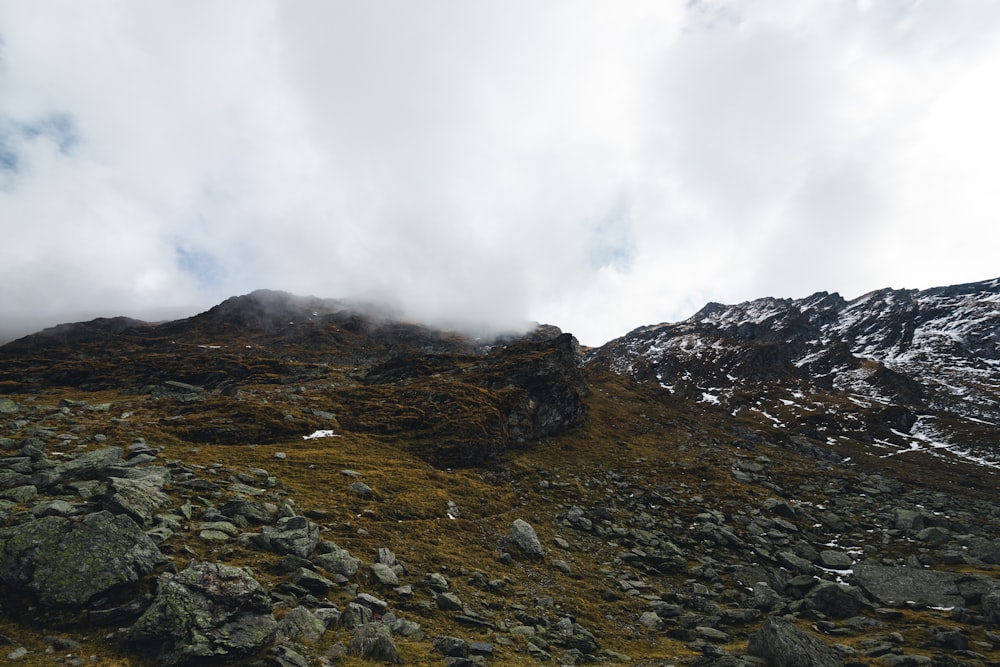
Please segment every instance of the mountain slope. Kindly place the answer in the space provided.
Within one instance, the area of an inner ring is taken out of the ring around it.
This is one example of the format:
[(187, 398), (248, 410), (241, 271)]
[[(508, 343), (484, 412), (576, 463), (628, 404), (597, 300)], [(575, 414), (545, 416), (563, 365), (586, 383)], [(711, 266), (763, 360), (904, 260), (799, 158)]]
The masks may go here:
[(1000, 476), (991, 463), (997, 449), (997, 281), (921, 292), (883, 290), (849, 302), (834, 294), (708, 306), (686, 322), (645, 327), (582, 355), (572, 336), (545, 326), (521, 336), (486, 342), (397, 321), (368, 307), (272, 292), (235, 297), (196, 317), (156, 324), (118, 318), (57, 327), (0, 347), (0, 645), (21, 664), (204, 664), (205, 660), (284, 667), (402, 663), (438, 665), (608, 664), (731, 667), (769, 665), (1000, 665)]

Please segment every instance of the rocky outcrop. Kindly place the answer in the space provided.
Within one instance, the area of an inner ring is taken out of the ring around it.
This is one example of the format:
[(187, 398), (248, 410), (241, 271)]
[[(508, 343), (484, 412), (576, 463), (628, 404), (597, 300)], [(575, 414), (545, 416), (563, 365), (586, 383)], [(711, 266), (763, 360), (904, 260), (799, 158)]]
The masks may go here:
[(156, 658), (163, 665), (199, 664), (212, 660), (235, 659), (254, 653), (270, 642), (277, 630), (277, 623), (272, 614), (270, 597), (258, 582), (243, 570), (219, 563), (198, 562), (175, 575), (165, 574), (158, 579), (156, 597), (150, 606), (128, 632), (128, 638), (140, 646), (158, 646)]
[(26, 522), (0, 532), (0, 579), (8, 585), (30, 591), (36, 595), (41, 603), (48, 605), (83, 605), (96, 596), (137, 581), (162, 560), (162, 554), (154, 543), (130, 517), (104, 511), (87, 515), (80, 522), (55, 515)]

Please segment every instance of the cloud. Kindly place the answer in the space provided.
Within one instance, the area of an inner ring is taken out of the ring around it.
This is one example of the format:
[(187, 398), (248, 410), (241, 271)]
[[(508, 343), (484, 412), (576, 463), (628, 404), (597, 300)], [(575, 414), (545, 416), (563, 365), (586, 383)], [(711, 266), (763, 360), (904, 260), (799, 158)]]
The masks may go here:
[(0, 264), (0, 317), (11, 331), (80, 314), (142, 316), (154, 308), (197, 310), (260, 286), (322, 296), (388, 300), (416, 318), (458, 326), (510, 328), (530, 319), (556, 323), (594, 345), (642, 324), (687, 317), (708, 300), (731, 301), (838, 289), (851, 297), (881, 286), (930, 286), (993, 277), (991, 248), (1000, 245), (990, 173), (1000, 145), (994, 84), (1000, 67), (1000, 11), (994, 3), (837, 3), (791, 0), (604, 3), (600, 2), (294, 2), (118, 3), (0, 5)]

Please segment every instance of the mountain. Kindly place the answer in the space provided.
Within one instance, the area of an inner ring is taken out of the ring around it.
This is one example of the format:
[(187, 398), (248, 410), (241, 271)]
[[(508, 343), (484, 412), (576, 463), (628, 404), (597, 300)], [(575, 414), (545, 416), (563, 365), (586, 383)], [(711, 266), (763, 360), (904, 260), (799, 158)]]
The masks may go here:
[(197, 316), (158, 324), (116, 317), (53, 327), (0, 347), (0, 641), (8, 658), (26, 664), (242, 664), (287, 666), (378, 663), (492, 665), (609, 663), (627, 665), (1000, 665), (1000, 430), (1000, 279), (929, 290), (880, 290), (851, 301), (827, 292), (796, 300), (767, 298), (736, 305), (710, 304), (684, 322), (642, 327), (597, 349), (585, 349), (553, 325), (488, 341), (414, 324), (372, 305), (263, 291), (232, 298)]
[(743, 416), (810, 439), (841, 458), (857, 455), (858, 449), (917, 460), (920, 469), (966, 462), (1000, 468), (1000, 441), (996, 435), (1000, 420), (1000, 279), (928, 290), (878, 290), (851, 301), (823, 292), (799, 300), (766, 298), (731, 306), (712, 303), (684, 322), (640, 328), (592, 353), (587, 362), (691, 400), (718, 405), (735, 417)]

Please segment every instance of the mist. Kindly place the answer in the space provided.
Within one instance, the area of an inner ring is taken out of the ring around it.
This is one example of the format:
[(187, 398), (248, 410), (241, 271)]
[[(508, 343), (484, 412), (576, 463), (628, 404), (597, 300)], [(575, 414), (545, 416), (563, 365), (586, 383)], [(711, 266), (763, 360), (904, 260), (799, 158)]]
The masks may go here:
[(1000, 98), (993, 93), (1000, 71), (1000, 6), (980, 3), (905, 4), (757, 1), (645, 2), (365, 3), (249, 1), (193, 3), (4, 3), (0, 8), (0, 286), (0, 339), (73, 319), (119, 315), (158, 320), (161, 312), (195, 314), (229, 297), (261, 288), (382, 303), (417, 321), (478, 332), (520, 330), (528, 321), (554, 324), (595, 346), (644, 324), (684, 319), (710, 300), (729, 303), (765, 296), (798, 297), (824, 289), (853, 297), (881, 287), (923, 288), (993, 277), (1000, 237), (990, 165), (1000, 149)]

